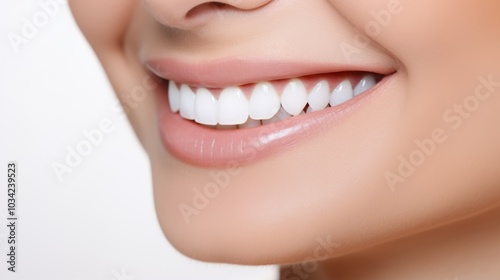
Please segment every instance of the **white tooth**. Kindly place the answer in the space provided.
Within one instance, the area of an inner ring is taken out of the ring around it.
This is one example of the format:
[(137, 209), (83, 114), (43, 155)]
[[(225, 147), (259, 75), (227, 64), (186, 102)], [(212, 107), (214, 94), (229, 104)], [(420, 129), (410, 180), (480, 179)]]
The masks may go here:
[(290, 114), (294, 116), (298, 115), (304, 108), (307, 103), (307, 94), (306, 89), (304, 85), (300, 80), (296, 79), (292, 79), (285, 88), (281, 97), (281, 103), (283, 108)]
[[(330, 99), (330, 92), (329, 85), (327, 81), (323, 80), (316, 84), (316, 85), (310, 93), (309, 92), (308, 99), (309, 107), (308, 107), (308, 111), (314, 111), (321, 110), (327, 107), (329, 103)], [(309, 110), (310, 107), (311, 110)]]
[(281, 106), (280, 99), (274, 88), (270, 83), (266, 82), (261, 82), (256, 85), (252, 93), (249, 103), (249, 117), (255, 120), (269, 119), (273, 117), (279, 110)]
[(180, 107), (179, 108), (180, 102), (180, 94), (179, 90), (173, 81), (169, 81), (168, 92), (168, 97), (171, 110), (171, 111), (175, 113), (179, 111)]
[(188, 86), (184, 84), (180, 86), (180, 114), (183, 118), (191, 120), (194, 120), (195, 116), (195, 95), (194, 93), (189, 86)]
[(246, 122), (248, 118), (248, 101), (243, 92), (239, 87), (229, 87), (224, 89), (221, 93), (219, 97), (218, 106), (218, 123), (224, 125), (235, 125), (242, 124)]
[(372, 75), (366, 75), (366, 77), (365, 75), (354, 89), (354, 96), (356, 96), (370, 89), (377, 84), (374, 76)]
[(312, 109), (313, 108), (309, 106), (306, 111), (306, 113), (309, 113), (315, 111)]
[(210, 91), (205, 88), (199, 88), (196, 93), (195, 104), (195, 121), (198, 123), (208, 125), (217, 125), (217, 110), (218, 108), (217, 101), (211, 93)]
[(259, 120), (255, 120), (251, 118), (247, 118), (249, 119), (243, 124), (239, 125), (239, 128), (251, 128), (261, 126), (261, 121)]
[(262, 120), (262, 124), (264, 125), (266, 124), (270, 124), (279, 121), (287, 119), (293, 116), (286, 112), (284, 108), (281, 108), (275, 116), (273, 116), (273, 118), (266, 120)]
[(349, 80), (345, 80), (337, 86), (333, 91), (330, 97), (330, 104), (331, 106), (335, 106), (345, 102), (353, 98), (353, 91), (352, 86)]

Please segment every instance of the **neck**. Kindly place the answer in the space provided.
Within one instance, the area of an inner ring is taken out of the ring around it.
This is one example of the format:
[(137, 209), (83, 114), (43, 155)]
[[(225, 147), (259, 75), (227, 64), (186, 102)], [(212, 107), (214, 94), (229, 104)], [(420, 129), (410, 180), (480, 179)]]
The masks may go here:
[[(414, 280), (422, 279), (435, 280), (492, 279), (497, 279), (500, 274), (500, 267), (498, 263), (500, 256), (500, 211), (495, 211), (475, 218), (394, 242), (364, 252), (328, 260), (320, 263), (315, 271), (307, 275), (295, 275), (287, 280), (332, 280), (382, 280), (401, 279)], [(290, 268), (282, 268), (283, 271)]]

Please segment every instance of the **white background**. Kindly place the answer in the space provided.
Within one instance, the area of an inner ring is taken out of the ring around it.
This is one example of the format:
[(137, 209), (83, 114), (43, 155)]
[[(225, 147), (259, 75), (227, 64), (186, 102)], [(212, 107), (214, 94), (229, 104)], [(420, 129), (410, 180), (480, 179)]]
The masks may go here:
[[(8, 39), (9, 34), (22, 35), (23, 17), (32, 22), (35, 15), (43, 11), (35, 0), (1, 0), (0, 5), (0, 254), (0, 279), (65, 279), (121, 280), (190, 279), (273, 279), (277, 276), (276, 267), (244, 267), (201, 263), (182, 256), (170, 246), (159, 229), (154, 211), (149, 165), (145, 154), (122, 115), (113, 111), (112, 107), (116, 100), (100, 66), (93, 53), (76, 26), (66, 4), (24, 44), (16, 51)], [(64, 163), (67, 145), (74, 148), (83, 139), (82, 129), (95, 129), (103, 118), (110, 118), (116, 130), (104, 137), (103, 142), (92, 151), (72, 173), (65, 174), (60, 182), (50, 166), (54, 161)], [(7, 234), (6, 222), (7, 161), (18, 161), (18, 246), (17, 273), (8, 273), (6, 264)]]

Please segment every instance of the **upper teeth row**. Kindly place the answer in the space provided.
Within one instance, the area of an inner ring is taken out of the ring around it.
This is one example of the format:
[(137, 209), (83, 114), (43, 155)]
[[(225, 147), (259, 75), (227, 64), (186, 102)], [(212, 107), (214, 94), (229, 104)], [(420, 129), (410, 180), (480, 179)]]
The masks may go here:
[(170, 80), (168, 94), (170, 107), (173, 112), (180, 112), (181, 117), (206, 125), (240, 125), (252, 120), (269, 120), (281, 114), (298, 115), (302, 113), (307, 104), (309, 104), (307, 112), (321, 110), (329, 106), (338, 105), (371, 88), (377, 83), (374, 75), (365, 75), (353, 89), (350, 81), (346, 79), (330, 92), (328, 81), (324, 80), (319, 81), (312, 90), (308, 93), (304, 84), (300, 79), (293, 79), (288, 82), (280, 97), (271, 83), (267, 82), (261, 82), (256, 84), (248, 101), (241, 88), (234, 86), (224, 88), (217, 100), (209, 90), (203, 87), (197, 88), (196, 93), (187, 85), (182, 83), (179, 89), (174, 82)]

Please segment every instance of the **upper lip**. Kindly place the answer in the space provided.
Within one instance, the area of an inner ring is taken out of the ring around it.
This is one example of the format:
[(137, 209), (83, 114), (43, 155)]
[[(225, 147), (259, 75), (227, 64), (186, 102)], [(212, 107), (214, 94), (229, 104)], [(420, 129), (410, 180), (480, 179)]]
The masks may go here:
[(268, 81), (286, 79), (317, 74), (341, 72), (370, 72), (382, 75), (389, 75), (395, 71), (392, 67), (381, 65), (365, 65), (361, 66), (357, 65), (339, 64), (317, 63), (294, 61), (277, 61), (253, 59), (229, 58), (205, 62), (185, 62), (169, 58), (160, 58), (146, 61), (145, 65), (155, 75), (166, 80), (172, 80), (176, 82), (201, 87), (220, 88), (231, 86), (255, 83), (261, 81)]

